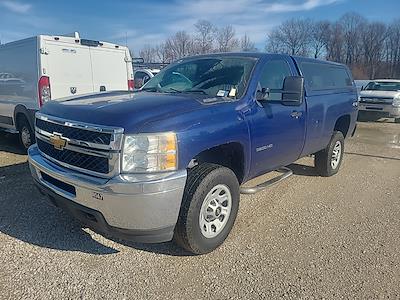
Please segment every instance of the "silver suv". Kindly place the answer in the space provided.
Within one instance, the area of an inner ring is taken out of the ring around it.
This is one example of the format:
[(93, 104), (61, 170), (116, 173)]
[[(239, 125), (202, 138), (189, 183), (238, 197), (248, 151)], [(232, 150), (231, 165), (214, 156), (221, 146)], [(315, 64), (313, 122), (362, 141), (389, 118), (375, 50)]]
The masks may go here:
[(367, 112), (371, 115), (378, 117), (391, 117), (395, 118), (395, 123), (400, 123), (400, 80), (393, 80), (383, 79), (381, 80), (376, 80), (369, 82), (366, 86), (361, 89), (359, 101), (359, 109), (360, 115)]

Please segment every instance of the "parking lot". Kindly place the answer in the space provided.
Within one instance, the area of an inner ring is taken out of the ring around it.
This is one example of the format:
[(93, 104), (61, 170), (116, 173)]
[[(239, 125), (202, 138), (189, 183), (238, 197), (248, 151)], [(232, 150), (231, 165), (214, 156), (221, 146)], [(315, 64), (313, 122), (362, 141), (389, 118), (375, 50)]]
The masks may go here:
[(400, 124), (382, 121), (374, 123), (359, 123), (355, 137), (347, 141), (345, 160), (338, 175), (328, 178), (318, 177), (312, 167), (312, 158), (305, 158), (291, 165), (295, 175), (285, 181), (253, 196), (242, 196), (238, 218), (235, 226), (227, 241), (217, 250), (205, 256), (190, 256), (172, 244), (146, 245), (108, 239), (87, 229), (81, 229), (78, 223), (60, 210), (49, 205), (34, 187), (29, 172), (26, 155), (20, 153), (16, 136), (0, 133), (0, 298), (9, 299), (88, 298), (137, 299), (228, 299), (241, 297), (247, 299), (270, 298), (383, 298), (400, 299)]

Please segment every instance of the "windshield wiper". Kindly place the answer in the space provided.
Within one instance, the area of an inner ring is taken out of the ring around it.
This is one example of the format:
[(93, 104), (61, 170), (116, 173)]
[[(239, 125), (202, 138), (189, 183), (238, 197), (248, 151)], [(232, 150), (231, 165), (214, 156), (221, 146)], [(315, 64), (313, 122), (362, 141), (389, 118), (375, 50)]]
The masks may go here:
[(208, 95), (205, 91), (200, 89), (184, 90), (180, 90), (170, 87), (169, 86), (168, 91), (162, 91), (159, 89), (155, 87), (150, 87), (152, 88), (142, 88), (141, 91), (154, 92), (164, 92), (168, 93), (170, 91), (177, 93), (200, 93), (206, 95)]
[(204, 90), (200, 89), (191, 89), (189, 90), (185, 90), (182, 92), (187, 93), (198, 93), (206, 95), (208, 95)]
[(174, 92), (178, 93), (182, 93), (182, 91), (171, 87), (168, 88), (168, 89)]

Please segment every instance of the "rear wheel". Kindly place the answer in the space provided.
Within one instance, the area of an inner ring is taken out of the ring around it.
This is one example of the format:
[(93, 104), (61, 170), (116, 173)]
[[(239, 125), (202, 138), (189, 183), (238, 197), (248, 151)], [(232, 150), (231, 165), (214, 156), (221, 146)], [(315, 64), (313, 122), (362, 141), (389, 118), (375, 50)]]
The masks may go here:
[(34, 142), (34, 134), (32, 129), (28, 121), (25, 116), (22, 116), (18, 118), (18, 123), (19, 139), (22, 146), (26, 151)]
[(315, 166), (321, 176), (328, 177), (336, 174), (339, 169), (343, 159), (344, 149), (344, 135), (340, 132), (336, 131), (332, 136), (330, 142), (326, 148), (320, 151), (315, 154)]
[(178, 245), (195, 254), (204, 254), (212, 251), (222, 244), (230, 232), (234, 224), (237, 215), (239, 204), (239, 184), (235, 174), (229, 169), (215, 164), (203, 163), (189, 171), (179, 217), (175, 230), (174, 236), (174, 240)]

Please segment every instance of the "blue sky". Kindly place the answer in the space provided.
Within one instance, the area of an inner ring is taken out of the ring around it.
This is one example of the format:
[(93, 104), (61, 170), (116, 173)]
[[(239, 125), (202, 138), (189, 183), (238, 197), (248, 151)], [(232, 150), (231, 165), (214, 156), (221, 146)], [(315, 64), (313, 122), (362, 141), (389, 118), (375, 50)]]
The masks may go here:
[(39, 34), (59, 34), (80, 31), (81, 37), (112, 42), (125, 45), (127, 36), (127, 45), (137, 53), (146, 44), (156, 44), (162, 41), (168, 36), (179, 30), (194, 31), (193, 24), (199, 19), (206, 19), (219, 26), (230, 24), (234, 26), (238, 35), (248, 34), (260, 49), (264, 49), (266, 35), (271, 29), (286, 19), (294, 17), (307, 17), (320, 20), (321, 19), (335, 20), (345, 13), (351, 11), (357, 12), (370, 20), (387, 22), (397, 18), (400, 10), (400, 0), (394, 0), (379, 1), (373, 0), (260, 0), (133, 0), (129, 1), (117, 0), (110, 1), (90, 0), (46, 1), (0, 0), (0, 38), (3, 43)]

